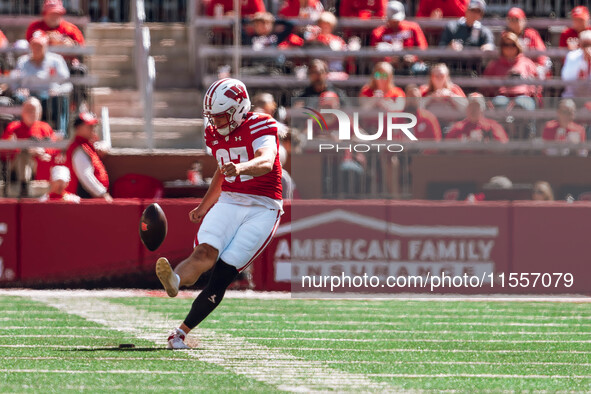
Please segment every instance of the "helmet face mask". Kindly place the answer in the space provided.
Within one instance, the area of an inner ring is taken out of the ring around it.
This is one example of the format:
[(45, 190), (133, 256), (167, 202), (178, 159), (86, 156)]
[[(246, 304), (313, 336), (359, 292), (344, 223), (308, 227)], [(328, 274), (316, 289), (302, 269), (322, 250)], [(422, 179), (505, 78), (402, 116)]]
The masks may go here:
[(245, 85), (240, 81), (235, 79), (227, 78), (213, 83), (207, 91), (204, 97), (204, 115), (215, 130), (222, 136), (226, 136), (232, 132), (241, 125), (251, 107), (251, 103)]

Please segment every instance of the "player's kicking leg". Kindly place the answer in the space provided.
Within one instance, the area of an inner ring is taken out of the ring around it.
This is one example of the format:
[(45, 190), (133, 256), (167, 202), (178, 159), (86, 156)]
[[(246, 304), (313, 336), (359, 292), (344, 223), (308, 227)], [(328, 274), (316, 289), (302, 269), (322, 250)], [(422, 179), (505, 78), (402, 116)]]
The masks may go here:
[(157, 275), (169, 297), (175, 297), (178, 293), (180, 286), (190, 286), (194, 284), (202, 274), (212, 268), (218, 256), (218, 250), (207, 244), (199, 244), (194, 250), (190, 256), (179, 264), (174, 271), (170, 265), (167, 259), (163, 257), (158, 259), (155, 270)]

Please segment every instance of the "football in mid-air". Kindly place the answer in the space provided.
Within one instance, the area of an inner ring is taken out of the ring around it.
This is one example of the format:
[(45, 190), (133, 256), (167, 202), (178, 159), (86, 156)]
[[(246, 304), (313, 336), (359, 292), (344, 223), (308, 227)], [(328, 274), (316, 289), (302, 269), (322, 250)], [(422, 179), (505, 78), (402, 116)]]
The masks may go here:
[(139, 227), (139, 232), (142, 242), (150, 251), (154, 251), (159, 248), (166, 236), (167, 232), (167, 220), (163, 210), (157, 203), (153, 203), (146, 208), (142, 214)]

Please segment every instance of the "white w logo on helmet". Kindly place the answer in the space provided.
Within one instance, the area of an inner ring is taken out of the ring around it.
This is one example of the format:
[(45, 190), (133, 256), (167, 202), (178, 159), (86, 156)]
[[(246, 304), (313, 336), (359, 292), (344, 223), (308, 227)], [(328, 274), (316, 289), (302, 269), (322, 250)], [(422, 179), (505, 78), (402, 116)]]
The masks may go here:
[(212, 84), (207, 91), (204, 98), (204, 115), (219, 134), (225, 136), (234, 131), (243, 121), (248, 111), (250, 110), (251, 104), (245, 85), (237, 79), (226, 78), (217, 81)]

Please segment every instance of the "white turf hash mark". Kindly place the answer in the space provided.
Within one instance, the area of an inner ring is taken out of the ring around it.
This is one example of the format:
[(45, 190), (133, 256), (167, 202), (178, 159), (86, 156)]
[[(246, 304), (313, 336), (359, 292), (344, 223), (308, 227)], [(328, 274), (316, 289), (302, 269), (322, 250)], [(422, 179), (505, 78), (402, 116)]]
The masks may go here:
[[(393, 391), (393, 387), (386, 384), (373, 381), (361, 374), (349, 373), (332, 368), (321, 362), (304, 360), (268, 347), (247, 342), (244, 338), (240, 338), (207, 329), (197, 329), (200, 345), (199, 349), (187, 353), (201, 361), (219, 365), (236, 373), (277, 387), (281, 390), (292, 391), (329, 390), (350, 391), (361, 388), (371, 391)], [(56, 308), (66, 313), (80, 316), (88, 320), (131, 334), (139, 338), (152, 341), (159, 345), (164, 346), (166, 342), (166, 333), (179, 322), (170, 320), (164, 315), (143, 311), (130, 306), (94, 299), (66, 296), (62, 297), (38, 294), (30, 295), (32, 299)]]

